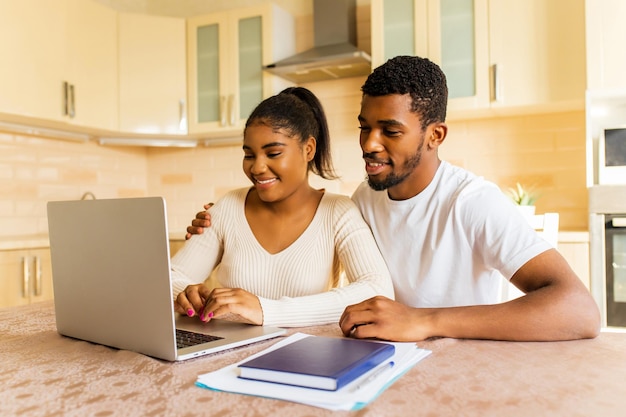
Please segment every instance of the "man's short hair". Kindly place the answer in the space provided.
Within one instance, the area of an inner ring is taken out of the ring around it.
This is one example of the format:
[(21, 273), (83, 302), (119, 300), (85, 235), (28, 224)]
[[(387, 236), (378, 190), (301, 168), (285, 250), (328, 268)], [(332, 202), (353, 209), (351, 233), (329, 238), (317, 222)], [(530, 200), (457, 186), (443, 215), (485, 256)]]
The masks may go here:
[(412, 101), (411, 110), (420, 115), (423, 130), (433, 122), (445, 122), (448, 92), (445, 75), (438, 65), (427, 59), (415, 56), (396, 56), (374, 70), (368, 77), (361, 89), (364, 95), (379, 96), (394, 94), (410, 94)]

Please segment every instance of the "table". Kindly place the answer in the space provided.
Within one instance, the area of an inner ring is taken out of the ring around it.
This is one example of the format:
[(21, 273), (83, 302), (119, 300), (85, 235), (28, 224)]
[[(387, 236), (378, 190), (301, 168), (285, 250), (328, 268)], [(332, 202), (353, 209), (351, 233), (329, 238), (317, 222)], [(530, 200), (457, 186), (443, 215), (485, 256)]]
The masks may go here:
[[(207, 390), (194, 385), (197, 375), (212, 371), (242, 359), (275, 343), (275, 339), (179, 363), (171, 363), (128, 351), (118, 350), (61, 336), (56, 332), (53, 302), (47, 301), (28, 306), (0, 309), (0, 416), (41, 416), (46, 415), (81, 416), (250, 416), (386, 416), (624, 416), (626, 412), (626, 334), (604, 332), (596, 339), (565, 342), (532, 343), (465, 340), (442, 338), (420, 342), (420, 346), (434, 351), (431, 355), (419, 363), (364, 409), (357, 412), (333, 412), (304, 405), (275, 400)], [(319, 335), (341, 335), (337, 324), (289, 330), (288, 334), (298, 331)]]

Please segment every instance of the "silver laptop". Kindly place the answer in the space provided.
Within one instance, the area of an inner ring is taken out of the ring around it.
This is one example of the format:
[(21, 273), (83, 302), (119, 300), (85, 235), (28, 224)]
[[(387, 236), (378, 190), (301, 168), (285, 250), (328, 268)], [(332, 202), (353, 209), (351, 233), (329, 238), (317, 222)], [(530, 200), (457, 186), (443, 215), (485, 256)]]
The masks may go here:
[(285, 333), (284, 329), (222, 321), (215, 319), (203, 324), (197, 317), (191, 318), (174, 313), (170, 274), (170, 259), (165, 199), (159, 197), (63, 201), (48, 202), (47, 208), (57, 331), (63, 335), (121, 349), (129, 350), (169, 361), (182, 360), (244, 345), (278, 336)]

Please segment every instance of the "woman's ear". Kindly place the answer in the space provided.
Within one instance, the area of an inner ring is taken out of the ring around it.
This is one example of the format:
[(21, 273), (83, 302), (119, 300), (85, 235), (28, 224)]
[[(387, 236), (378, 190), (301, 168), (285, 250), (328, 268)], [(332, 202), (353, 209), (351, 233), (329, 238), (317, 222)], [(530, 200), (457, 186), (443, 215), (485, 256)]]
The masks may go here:
[(307, 140), (304, 146), (304, 149), (307, 161), (311, 162), (314, 158), (316, 153), (316, 139), (312, 136), (310, 136)]

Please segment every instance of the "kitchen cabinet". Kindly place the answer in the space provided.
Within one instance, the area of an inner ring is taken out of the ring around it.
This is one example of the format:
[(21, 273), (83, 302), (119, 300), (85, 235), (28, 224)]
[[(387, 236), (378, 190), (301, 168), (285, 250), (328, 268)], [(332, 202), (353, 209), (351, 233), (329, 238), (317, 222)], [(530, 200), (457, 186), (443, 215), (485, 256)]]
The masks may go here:
[(64, 56), (66, 10), (55, 2), (36, 0), (15, 1), (11, 0), (0, 0), (0, 54), (2, 61), (0, 68), (0, 112), (51, 119), (61, 120), (62, 96), (62, 85), (65, 61)]
[(50, 253), (49, 248), (38, 248), (34, 249), (14, 250), (0, 250), (0, 308), (29, 304), (35, 302), (53, 299), (52, 274), (51, 268)]
[(489, 4), (489, 21), (490, 37), (489, 42), (490, 64), (497, 68), (495, 99), (491, 106), (519, 106), (569, 103), (583, 110), (586, 87), (584, 17), (584, 0), (517, 0), (497, 1), (491, 0)]
[(127, 13), (119, 13), (119, 103), (120, 132), (159, 134), (187, 134), (186, 101), (186, 27), (184, 19), (178, 18)]
[(586, 0), (585, 4), (586, 22), (587, 87), (592, 90), (626, 90), (626, 56), (623, 43), (626, 38), (626, 3), (622, 0)]
[(439, 64), (446, 74), (449, 91), (448, 109), (460, 108), (465, 109), (484, 108), (489, 106), (488, 44), (487, 9), (487, 0), (463, 0), (452, 2), (444, 0), (372, 0), (372, 59), (374, 67), (397, 55), (415, 55), (426, 57)]
[(439, 64), (447, 75), (449, 90), (449, 110), (452, 115), (472, 115), (464, 111), (481, 110), (494, 110), (523, 111), (531, 108), (538, 112), (559, 109), (584, 108), (585, 87), (584, 22), (584, 4), (583, 0), (392, 0), (372, 0), (372, 58), (374, 67), (392, 57), (401, 54), (425, 56)]
[(0, 69), (0, 112), (46, 120), (58, 121), (83, 126), (110, 129), (118, 128), (117, 103), (118, 99), (117, 56), (117, 12), (91, 0), (26, 0), (20, 1), (0, 0), (0, 54), (4, 62)]
[(67, 37), (66, 72), (63, 79), (74, 86), (72, 105), (75, 114), (69, 117), (70, 123), (88, 127), (117, 130), (119, 125), (118, 116), (118, 61), (117, 12), (92, 0), (66, 0), (67, 14)]
[(295, 49), (295, 37), (293, 17), (276, 5), (269, 3), (259, 7), (244, 8), (190, 18), (187, 22), (188, 72), (188, 104), (189, 133), (223, 132), (227, 134), (240, 134), (246, 118), (258, 103), (270, 95), (277, 93), (288, 84), (279, 78), (263, 72), (262, 66), (281, 59), (293, 54)]

